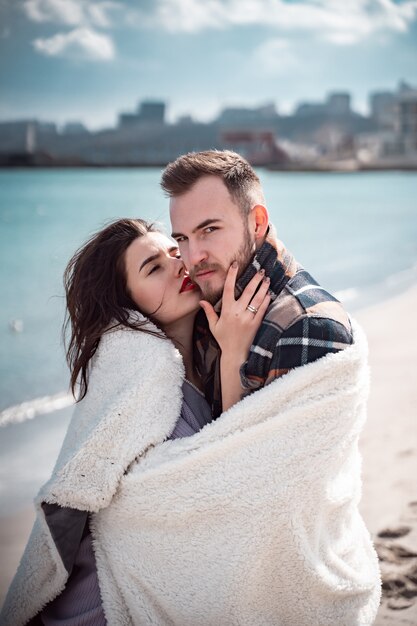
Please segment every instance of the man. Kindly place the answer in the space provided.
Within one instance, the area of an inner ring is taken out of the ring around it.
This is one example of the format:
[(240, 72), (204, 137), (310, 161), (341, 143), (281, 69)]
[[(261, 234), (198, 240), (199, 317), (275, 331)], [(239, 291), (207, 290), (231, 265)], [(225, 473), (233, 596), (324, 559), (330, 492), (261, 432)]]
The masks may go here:
[[(193, 281), (201, 288), (203, 297), (213, 305), (216, 312), (221, 310), (221, 296), (228, 269), (233, 261), (237, 261), (239, 274), (236, 286), (237, 298), (255, 273), (262, 269), (270, 280), (271, 302), (253, 343), (247, 360), (241, 367), (242, 395), (249, 393), (282, 376), (292, 369), (316, 360), (331, 352), (342, 350), (353, 342), (350, 321), (341, 304), (320, 286), (294, 259), (281, 242), (275, 238), (269, 219), (259, 178), (248, 162), (239, 155), (230, 151), (207, 151), (186, 154), (167, 166), (162, 177), (161, 185), (170, 198), (170, 212), (173, 238), (178, 242), (181, 255)], [(219, 347), (210, 333), (206, 316), (203, 311), (197, 317), (195, 331), (195, 359), (214, 418), (222, 412), (219, 359)]]
[[(161, 183), (169, 195), (173, 235), (192, 279), (200, 286), (206, 303), (195, 324), (195, 358), (214, 419), (222, 412), (220, 373), (222, 356), (210, 329), (222, 305), (221, 300), (226, 279), (225, 301), (229, 296), (230, 278), (238, 273), (235, 297), (239, 297), (256, 273), (263, 269), (270, 285), (271, 299), (244, 364), (240, 367), (242, 395), (268, 385), (242, 403), (229, 407), (226, 419), (216, 421), (199, 433), (193, 446), (183, 450), (187, 463), (179, 450), (170, 468), (163, 459), (170, 482), (166, 493), (158, 493), (155, 510), (168, 501), (167, 511), (178, 510), (193, 541), (180, 543), (174, 553), (183, 554), (191, 543), (191, 560), (181, 567), (175, 559), (175, 578), (179, 578), (186, 597), (175, 605), (186, 611), (199, 596), (199, 581), (203, 580), (203, 597), (188, 612), (193, 619), (181, 618), (171, 623), (306, 625), (362, 624), (368, 626), (374, 622), (380, 599), (380, 582), (377, 557), (358, 511), (360, 476), (357, 441), (364, 419), (367, 385), (366, 342), (359, 328), (354, 326), (355, 342), (349, 319), (339, 302), (319, 286), (274, 236), (258, 176), (246, 161), (233, 152), (209, 151), (182, 156), (166, 168)], [(179, 469), (184, 486), (184, 506), (169, 502), (173, 492), (175, 500), (181, 493), (175, 470)], [(258, 292), (240, 315), (255, 315), (259, 296)], [(178, 534), (178, 523), (168, 538), (170, 549)], [(191, 564), (199, 564), (200, 571), (190, 576)], [(197, 521), (188, 513), (190, 506), (199, 513)]]

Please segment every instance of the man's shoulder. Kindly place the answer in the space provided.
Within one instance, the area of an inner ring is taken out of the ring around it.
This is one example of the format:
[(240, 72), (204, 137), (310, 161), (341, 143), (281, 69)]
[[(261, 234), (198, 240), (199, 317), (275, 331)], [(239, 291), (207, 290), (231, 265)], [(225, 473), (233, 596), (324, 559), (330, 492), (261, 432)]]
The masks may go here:
[(343, 326), (350, 335), (351, 329), (349, 317), (341, 303), (329, 292), (319, 285), (315, 279), (304, 269), (300, 268), (293, 277), (289, 280), (281, 291), (271, 302), (264, 319), (263, 330), (268, 333), (274, 332), (277, 336), (283, 334), (296, 324), (300, 324), (304, 320), (314, 320), (314, 326), (334, 324)]
[(292, 369), (314, 361), (328, 354), (342, 350), (353, 342), (352, 330), (348, 315), (339, 301), (322, 287), (305, 270), (300, 269), (287, 283), (271, 303), (251, 347), (248, 359), (241, 369), (242, 388), (252, 391), (285, 374)]

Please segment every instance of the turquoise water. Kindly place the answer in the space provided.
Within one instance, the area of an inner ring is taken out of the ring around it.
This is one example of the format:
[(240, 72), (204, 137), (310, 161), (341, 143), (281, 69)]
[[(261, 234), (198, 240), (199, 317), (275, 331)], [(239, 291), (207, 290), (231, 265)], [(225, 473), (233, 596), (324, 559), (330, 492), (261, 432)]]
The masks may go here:
[[(0, 171), (0, 422), (5, 422), (3, 408), (12, 407), (13, 418), (0, 432), (0, 517), (26, 506), (50, 473), (71, 413), (71, 408), (47, 413), (53, 408), (65, 405), (53, 395), (67, 390), (68, 379), (60, 333), (64, 313), (62, 279), (63, 270), (72, 253), (88, 237), (108, 221), (123, 216), (138, 216), (168, 223), (167, 202), (159, 188), (160, 169), (133, 170), (102, 170), (26, 171)], [(279, 236), (322, 285), (337, 293), (349, 309), (353, 310), (398, 291), (417, 279), (417, 175), (405, 173), (330, 174), (276, 173), (261, 170), (259, 174), (263, 183), (268, 207)], [(38, 416), (18, 424), (16, 415), (25, 417)], [(19, 404), (26, 401), (27, 406), (23, 413)], [(21, 332), (10, 329), (13, 319), (15, 325)]]
[[(159, 187), (160, 169), (137, 170), (84, 170), (0, 171), (0, 290), (1, 296), (0, 329), (1, 358), (0, 365), (0, 409), (42, 396), (56, 393), (66, 388), (68, 377), (60, 335), (63, 312), (62, 274), (67, 261), (78, 246), (92, 233), (108, 221), (123, 216), (139, 216), (168, 223), (167, 201)], [(337, 291), (352, 309), (367, 302), (372, 294), (381, 293), (414, 273), (417, 260), (417, 175), (405, 173), (343, 174), (277, 173), (261, 170), (260, 175), (264, 186), (268, 207), (279, 236), (316, 278), (330, 290)], [(13, 332), (10, 327), (11, 320), (21, 320), (22, 332)]]

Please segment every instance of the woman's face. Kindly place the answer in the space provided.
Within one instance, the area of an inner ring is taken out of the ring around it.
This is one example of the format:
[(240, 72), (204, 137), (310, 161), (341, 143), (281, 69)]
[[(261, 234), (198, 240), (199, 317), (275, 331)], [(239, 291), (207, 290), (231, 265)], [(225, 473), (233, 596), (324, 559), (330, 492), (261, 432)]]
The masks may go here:
[(152, 232), (138, 238), (130, 244), (125, 253), (125, 264), (127, 280), (127, 286), (131, 297), (142, 313), (150, 315), (163, 326), (167, 326), (199, 310), (199, 302), (201, 295), (199, 288), (191, 282), (179, 255), (177, 243), (160, 232)]

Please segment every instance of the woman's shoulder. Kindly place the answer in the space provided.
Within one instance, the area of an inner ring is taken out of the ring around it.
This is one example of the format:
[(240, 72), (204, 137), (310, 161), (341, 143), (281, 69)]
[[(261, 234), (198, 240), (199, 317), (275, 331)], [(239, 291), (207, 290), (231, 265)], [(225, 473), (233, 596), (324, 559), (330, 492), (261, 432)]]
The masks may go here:
[(181, 356), (170, 339), (168, 339), (156, 325), (139, 314), (129, 317), (129, 322), (135, 323), (136, 328), (123, 325), (117, 322), (111, 323), (101, 338), (96, 352), (91, 362), (92, 372), (106, 371), (113, 376), (119, 371), (123, 372), (126, 377), (130, 371), (135, 372), (139, 368), (142, 373), (148, 368), (153, 368), (160, 363), (171, 363), (182, 362)]
[(131, 326), (125, 325), (115, 320), (111, 322), (103, 334), (100, 340), (97, 352), (102, 354), (108, 351), (114, 352), (123, 348), (136, 350), (139, 346), (145, 350), (149, 346), (152, 350), (163, 351), (169, 349), (174, 349), (173, 344), (157, 326), (139, 313), (134, 311), (130, 311), (128, 321)]

